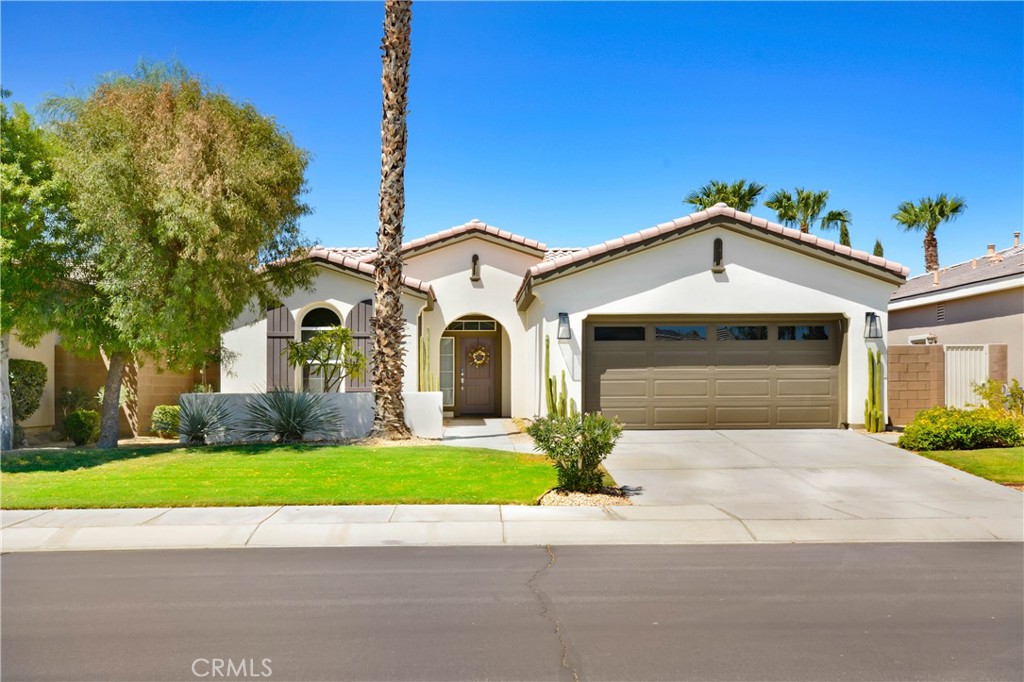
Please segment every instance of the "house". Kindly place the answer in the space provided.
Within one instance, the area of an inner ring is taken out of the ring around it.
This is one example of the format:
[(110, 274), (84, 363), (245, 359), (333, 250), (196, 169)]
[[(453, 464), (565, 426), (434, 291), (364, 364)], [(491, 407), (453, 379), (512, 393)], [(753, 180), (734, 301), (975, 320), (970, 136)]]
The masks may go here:
[[(476, 220), (403, 244), (406, 391), (420, 389), (420, 352), (438, 382), (446, 414), (532, 417), (545, 412), (545, 367), (566, 386), (569, 397), (585, 411), (599, 410), (636, 429), (816, 427), (832, 428), (861, 423), (868, 386), (867, 347), (882, 347), (887, 302), (909, 272), (904, 266), (721, 205), (587, 248), (556, 249)], [(221, 391), (243, 393), (278, 387), (317, 390), (316, 370), (290, 368), (281, 353), (287, 344), (334, 322), (348, 325), (368, 352), (373, 288), (373, 249), (314, 248), (309, 257), (318, 265), (313, 289), (293, 294), (265, 315), (240, 318), (222, 340), (236, 360), (222, 367)], [(366, 381), (347, 381), (343, 391), (370, 391)], [(864, 339), (868, 327), (876, 338)]]
[(894, 293), (889, 304), (889, 330), (887, 339), (890, 346), (889, 393), (892, 420), (898, 424), (909, 423), (918, 410), (939, 405), (962, 407), (978, 401), (971, 385), (991, 378), (1003, 382), (1014, 379), (1024, 383), (1024, 246), (1020, 242), (1020, 233), (1015, 231), (1013, 246), (998, 251), (992, 243), (984, 256), (910, 279)]

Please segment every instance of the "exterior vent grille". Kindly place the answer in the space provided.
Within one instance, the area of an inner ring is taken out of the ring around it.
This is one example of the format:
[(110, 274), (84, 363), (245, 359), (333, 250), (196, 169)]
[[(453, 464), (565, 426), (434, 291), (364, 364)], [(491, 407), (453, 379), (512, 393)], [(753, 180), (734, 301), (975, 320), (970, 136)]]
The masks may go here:
[(939, 324), (945, 322), (946, 314), (945, 308), (944, 304), (938, 304), (936, 308), (936, 320)]

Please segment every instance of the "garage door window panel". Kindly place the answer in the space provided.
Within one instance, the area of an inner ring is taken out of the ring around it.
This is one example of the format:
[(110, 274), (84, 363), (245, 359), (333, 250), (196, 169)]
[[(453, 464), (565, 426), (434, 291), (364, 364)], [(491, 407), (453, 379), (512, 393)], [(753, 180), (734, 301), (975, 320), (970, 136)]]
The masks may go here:
[(655, 337), (656, 341), (667, 341), (671, 342), (682, 341), (707, 341), (707, 330), (706, 326), (686, 325), (681, 326), (677, 325), (659, 325), (655, 327)]
[(830, 338), (830, 328), (826, 325), (780, 325), (778, 328), (778, 339), (781, 341), (828, 341)]
[(768, 339), (768, 327), (757, 325), (734, 325), (732, 326), (718, 326), (717, 331), (717, 340), (722, 341), (764, 341)]
[(594, 328), (594, 340), (606, 342), (623, 341), (644, 341), (646, 337), (646, 329), (642, 326), (602, 326)]

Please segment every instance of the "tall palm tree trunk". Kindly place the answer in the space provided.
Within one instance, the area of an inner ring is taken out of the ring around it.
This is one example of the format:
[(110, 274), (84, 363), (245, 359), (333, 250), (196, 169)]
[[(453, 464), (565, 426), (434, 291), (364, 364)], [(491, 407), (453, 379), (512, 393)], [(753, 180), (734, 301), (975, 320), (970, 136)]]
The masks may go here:
[(934, 230), (927, 230), (924, 239), (924, 245), (926, 272), (932, 272), (939, 269), (938, 248), (938, 242)]
[(383, 48), (383, 112), (381, 136), (382, 144), (382, 169), (379, 202), (379, 224), (375, 279), (376, 286), (374, 316), (371, 320), (374, 336), (372, 379), (375, 403), (375, 414), (371, 436), (386, 439), (407, 439), (411, 435), (405, 421), (402, 393), (405, 348), (404, 343), (405, 324), (401, 299), (402, 264), (400, 251), (403, 233), (404, 204), (404, 177), (407, 148), (406, 112), (411, 48), (411, 0), (385, 0)]

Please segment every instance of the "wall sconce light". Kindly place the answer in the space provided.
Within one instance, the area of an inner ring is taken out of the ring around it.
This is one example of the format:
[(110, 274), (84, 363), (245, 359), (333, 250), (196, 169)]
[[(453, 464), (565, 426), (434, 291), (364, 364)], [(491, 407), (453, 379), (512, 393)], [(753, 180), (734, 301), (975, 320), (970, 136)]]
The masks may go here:
[(470, 278), (472, 282), (480, 281), (479, 266), (479, 257), (476, 253), (472, 257), (471, 276)]
[(864, 338), (869, 339), (878, 339), (882, 338), (882, 333), (879, 315), (873, 312), (867, 312), (865, 316)]
[(569, 323), (569, 314), (561, 311), (558, 315), (558, 327), (557, 336), (558, 340), (567, 340), (571, 339), (571, 331)]
[(724, 249), (723, 240), (719, 238), (716, 238), (713, 243), (713, 264), (711, 270), (714, 273), (719, 274), (725, 272), (724, 259)]

